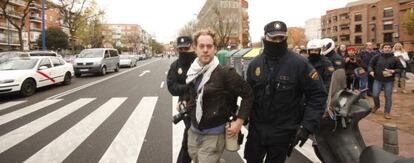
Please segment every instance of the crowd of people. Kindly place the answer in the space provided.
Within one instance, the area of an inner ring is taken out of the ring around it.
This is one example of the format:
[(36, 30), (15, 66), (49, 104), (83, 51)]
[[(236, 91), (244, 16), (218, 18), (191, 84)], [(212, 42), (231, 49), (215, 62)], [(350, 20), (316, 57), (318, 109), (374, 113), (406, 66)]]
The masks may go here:
[[(177, 163), (217, 163), (222, 161), (221, 156), (227, 148), (228, 138), (240, 137), (240, 128), (248, 123), (248, 134), (245, 146), (244, 157), (248, 163), (259, 163), (263, 162), (282, 163), (296, 145), (302, 146), (312, 134), (318, 132), (320, 121), (325, 111), (331, 76), (336, 69), (345, 69), (347, 77), (347, 88), (356, 91), (367, 91), (362, 97), (373, 96), (375, 105), (372, 109), (373, 113), (380, 107), (379, 98), (380, 91), (385, 90), (385, 119), (390, 117), (394, 80), (398, 81), (401, 92), (406, 93), (405, 87), (407, 62), (407, 54), (401, 44), (392, 45), (384, 44), (379, 50), (374, 50), (372, 43), (366, 43), (366, 47), (362, 50), (340, 44), (335, 52), (335, 44), (332, 39), (312, 40), (305, 46), (299, 47), (292, 50), (288, 49), (286, 24), (281, 21), (273, 21), (264, 26), (264, 35), (262, 39), (263, 51), (249, 63), (245, 80), (231, 67), (220, 65), (217, 56), (217, 37), (214, 31), (207, 29), (200, 30), (191, 36), (181, 36), (177, 38), (178, 59), (171, 64), (167, 77), (168, 89), (172, 95), (179, 96), (177, 111), (189, 116), (184, 116), (185, 129), (181, 150), (178, 157)], [(242, 99), (239, 108), (237, 104), (238, 96)]]

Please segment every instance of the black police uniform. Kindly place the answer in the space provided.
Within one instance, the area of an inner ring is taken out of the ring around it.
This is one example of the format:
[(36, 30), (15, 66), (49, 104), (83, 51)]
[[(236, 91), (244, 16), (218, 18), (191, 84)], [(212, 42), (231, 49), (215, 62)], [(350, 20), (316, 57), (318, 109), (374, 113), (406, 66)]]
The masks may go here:
[(344, 63), (345, 63), (343, 58), (333, 50), (327, 54), (326, 55), (326, 56), (331, 62), (335, 69), (335, 70), (344, 68)]
[(309, 57), (309, 59), (308, 59), (311, 64), (317, 71), (322, 79), (323, 82), (328, 93), (330, 85), (332, 75), (335, 70), (335, 69), (331, 62), (327, 57), (323, 56), (317, 56), (313, 57)]
[[(266, 162), (270, 162), (275, 163), (284, 161), (290, 144), (292, 143), (299, 126), (303, 125), (309, 132), (314, 133), (316, 132), (326, 104), (327, 95), (322, 82), (316, 70), (309, 64), (305, 58), (291, 51), (286, 51), (286, 53), (278, 55), (276, 59), (269, 59), (265, 51), (252, 60), (247, 71), (247, 80), (252, 87), (254, 92), (254, 102), (252, 111), (250, 115), (249, 133), (246, 144), (245, 157), (248, 162), (261, 162), (266, 154)], [(303, 97), (308, 100), (303, 100)]]
[[(179, 96), (179, 101), (182, 101), (184, 99), (183, 94), (188, 90), (188, 86), (186, 84), (186, 75), (189, 68), (196, 57), (196, 55), (193, 51), (192, 54), (179, 54), (179, 58), (172, 63), (168, 72), (167, 77), (167, 86), (170, 93), (174, 96)], [(188, 136), (187, 132), (191, 125), (190, 118), (184, 118), (183, 120), (185, 124), (185, 128), (183, 136), (182, 145), (179, 155), (177, 159), (177, 163), (191, 163), (191, 159), (188, 153), (188, 148), (187, 144)], [(180, 37), (176, 40), (179, 45), (181, 43), (186, 44), (191, 44), (191, 37)]]

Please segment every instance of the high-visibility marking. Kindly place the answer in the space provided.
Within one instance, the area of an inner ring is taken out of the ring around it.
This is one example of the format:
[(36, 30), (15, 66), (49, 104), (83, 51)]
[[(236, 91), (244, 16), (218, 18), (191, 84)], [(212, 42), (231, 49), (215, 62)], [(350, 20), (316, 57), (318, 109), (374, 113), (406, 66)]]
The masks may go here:
[(136, 162), (138, 158), (149, 126), (154, 110), (158, 97), (144, 97), (128, 119), (127, 121), (106, 151), (104, 155), (101, 158), (99, 162), (103, 163), (112, 162)]
[(21, 117), (26, 115), (43, 108), (58, 102), (61, 100), (45, 100), (29, 106), (28, 106), (13, 112), (0, 116), (0, 125), (4, 124), (13, 120)]
[(48, 114), (43, 117), (23, 126), (12, 131), (0, 137), (0, 153), (4, 152), (10, 148), (26, 139), (54, 123), (66, 116), (75, 111), (94, 100), (94, 98), (86, 98), (84, 99), (80, 99), (73, 102), (55, 111)]
[(46, 74), (40, 71), (36, 71), (36, 72), (46, 78), (54, 83), (55, 83), (55, 80), (53, 78)]
[(6, 109), (20, 104), (25, 102), (27, 101), (10, 101), (12, 102), (3, 103), (5, 104), (0, 104), (0, 111)]
[(35, 163), (44, 162), (61, 162), (83, 142), (93, 131), (123, 103), (127, 98), (112, 98), (74, 126), (43, 148), (28, 159), (24, 162), (31, 162)]

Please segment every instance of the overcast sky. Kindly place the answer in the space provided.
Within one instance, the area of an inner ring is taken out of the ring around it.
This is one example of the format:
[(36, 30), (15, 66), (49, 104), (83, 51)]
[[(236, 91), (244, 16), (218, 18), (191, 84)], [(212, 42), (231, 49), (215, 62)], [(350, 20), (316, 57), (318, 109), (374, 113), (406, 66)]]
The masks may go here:
[[(99, 5), (106, 10), (106, 23), (138, 24), (151, 34), (155, 36), (158, 41), (166, 43), (176, 38), (179, 30), (184, 24), (192, 19), (196, 19), (198, 13), (206, 0), (97, 0)], [(249, 4), (248, 10), (250, 19), (250, 34), (253, 41), (257, 42), (263, 34), (263, 27), (269, 22), (275, 20), (282, 20), (289, 26), (304, 26), (306, 20), (324, 15), (327, 10), (343, 7), (349, 2), (354, 0), (248, 0)]]

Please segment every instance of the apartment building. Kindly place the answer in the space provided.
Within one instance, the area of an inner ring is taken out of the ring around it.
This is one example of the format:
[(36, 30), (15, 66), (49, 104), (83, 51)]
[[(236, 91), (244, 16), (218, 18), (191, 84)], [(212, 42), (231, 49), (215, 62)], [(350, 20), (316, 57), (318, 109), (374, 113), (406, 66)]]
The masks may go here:
[(233, 47), (245, 47), (249, 46), (250, 41), (249, 28), (248, 3), (246, 0), (207, 0), (200, 11), (197, 16), (198, 21), (198, 25), (202, 28), (213, 28), (218, 25), (219, 19), (222, 19), (223, 32), (230, 33), (229, 38), (227, 45)]
[(134, 51), (140, 53), (147, 53), (151, 50), (149, 45), (151, 41), (152, 37), (146, 31), (142, 29), (140, 25), (136, 24), (104, 24), (103, 27), (102, 35), (104, 36), (104, 47), (119, 47), (129, 51)]
[(318, 39), (322, 38), (321, 37), (321, 19), (319, 18), (314, 18), (307, 20), (305, 23), (305, 35), (307, 40)]
[(370, 41), (377, 44), (401, 42), (405, 44), (406, 48), (413, 50), (412, 48), (414, 44), (414, 36), (409, 36), (402, 26), (403, 16), (408, 9), (414, 8), (414, 4), (412, 0), (361, 0), (348, 3), (345, 7), (331, 10), (328, 10), (321, 18), (321, 29), (322, 37), (324, 38), (328, 37), (333, 39), (338, 44), (344, 44), (358, 46), (363, 46), (363, 44)]

